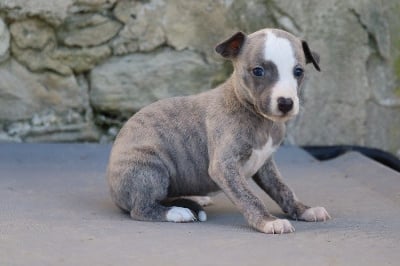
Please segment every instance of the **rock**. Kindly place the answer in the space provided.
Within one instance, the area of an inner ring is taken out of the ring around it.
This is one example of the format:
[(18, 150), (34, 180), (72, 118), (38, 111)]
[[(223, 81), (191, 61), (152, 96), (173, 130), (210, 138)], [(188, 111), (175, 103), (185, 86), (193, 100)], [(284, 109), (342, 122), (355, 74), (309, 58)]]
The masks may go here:
[(116, 54), (121, 54), (124, 48), (128, 52), (133, 52), (138, 50), (144, 52), (151, 51), (165, 43), (166, 40), (164, 32), (160, 26), (155, 24), (150, 23), (146, 20), (139, 21), (132, 23), (128, 23), (121, 31), (118, 39), (113, 42), (114, 50), (117, 50)]
[(75, 48), (60, 48), (55, 50), (50, 56), (53, 60), (65, 66), (75, 73), (79, 73), (88, 71), (92, 69), (96, 65), (111, 55), (111, 49), (106, 45), (89, 48), (81, 48), (83, 49)]
[(27, 134), (22, 137), (25, 142), (87, 142), (96, 142), (100, 141), (101, 133), (91, 121), (79, 124), (65, 125), (54, 126), (50, 127), (38, 127), (34, 128)]
[[(150, 51), (166, 42), (169, 45), (178, 50), (182, 50), (186, 48), (195, 49), (202, 52), (207, 51), (216, 44), (216, 36), (220, 37), (223, 32), (230, 32), (231, 27), (226, 23), (227, 19), (227, 10), (221, 1), (196, 1), (192, 2), (176, 0), (169, 1), (153, 1), (149, 2), (127, 1), (119, 1), (114, 10), (114, 15), (125, 24), (125, 26), (113, 44), (113, 48), (116, 53), (132, 52), (136, 49), (140, 51)], [(136, 42), (136, 46), (131, 44)]]
[(256, 0), (250, 1), (214, 1), (210, 0), (204, 1), (200, 1), (170, 0), (166, 6), (165, 10), (165, 14), (162, 21), (168, 44), (178, 50), (189, 48), (202, 52), (210, 58), (216, 57), (213, 48), (222, 40), (230, 36), (239, 30), (250, 33), (264, 27), (274, 25), (274, 21), (268, 14), (265, 1)]
[(8, 59), (9, 55), (10, 39), (10, 34), (8, 29), (3, 20), (3, 19), (0, 18), (0, 62), (2, 62)]
[[(77, 73), (88, 71), (101, 61), (111, 54), (111, 49), (105, 45), (87, 48), (73, 48), (57, 47), (56, 39), (54, 31), (51, 27), (42, 21), (35, 19), (29, 19), (11, 24), (11, 32), (13, 39), (11, 49), (14, 56), (18, 61), (26, 66), (32, 71), (37, 72), (51, 70), (62, 75), (68, 76)], [(104, 17), (98, 17), (101, 21)]]
[(19, 49), (16, 45), (12, 45), (12, 51), (18, 61), (28, 67), (31, 71), (38, 72), (49, 70), (51, 70), (62, 75), (67, 76), (71, 75), (74, 73), (79, 73), (91, 70), (94, 66), (106, 58), (111, 54), (111, 49), (106, 45), (89, 48), (59, 48), (48, 52), (44, 51), (39, 51), (31, 49)]
[(0, 130), (0, 143), (11, 142), (22, 142), (22, 140), (18, 137), (14, 137), (10, 136), (5, 132)]
[(198, 1), (192, 2), (181, 0), (174, 0), (168, 2), (163, 20), (169, 46), (170, 45), (178, 50), (181, 50), (187, 48), (196, 49), (202, 51), (210, 51), (209, 47), (213, 47), (223, 38), (234, 33), (233, 25), (229, 25), (228, 20), (228, 13), (222, 1)]
[(390, 55), (391, 43), (391, 35), (389, 31), (389, 27), (387, 18), (384, 13), (384, 9), (382, 3), (378, 3), (370, 1), (364, 1), (366, 2), (362, 5), (354, 3), (350, 3), (352, 10), (353, 14), (357, 17), (360, 25), (369, 33), (371, 38), (373, 38), (377, 45), (376, 49), (383, 58), (389, 59)]
[[(240, 29), (251, 32), (262, 27), (267, 23), (273, 23), (267, 16), (267, 11), (264, 1), (211, 1), (213, 0), (199, 1), (170, 0), (168, 1), (119, 1), (114, 10), (114, 14), (116, 18), (126, 24), (112, 44), (114, 54), (120, 54), (129, 53), (137, 51), (149, 51), (166, 43), (170, 46), (178, 50), (189, 49), (198, 51), (204, 54), (212, 60), (214, 53), (212, 48), (220, 41), (224, 38), (229, 36)], [(264, 18), (260, 24), (260, 17)]]
[(21, 49), (13, 42), (11, 46), (11, 50), (13, 55), (19, 62), (27, 67), (31, 71), (35, 72), (39, 72), (43, 71), (50, 70), (65, 76), (68, 76), (73, 74), (72, 70), (67, 66), (51, 58), (52, 51), (46, 51), (31, 49)]
[(49, 50), (53, 49), (56, 45), (56, 40), (54, 30), (44, 22), (36, 19), (28, 19), (24, 20), (15, 22), (10, 25), (10, 31), (13, 38), (13, 41), (18, 48), (23, 49), (27, 49), (29, 48), (39, 50)]
[(397, 14), (400, 10), (400, 5), (390, 7), (370, 1), (353, 2), (346, 4), (340, 1), (319, 2), (312, 5), (304, 5), (300, 2), (284, 1), (275, 1), (279, 10), (286, 10), (286, 15), (295, 21), (297, 25), (301, 25), (302, 37), (307, 40), (312, 48), (320, 53), (322, 73), (316, 73), (310, 66), (311, 77), (304, 89), (304, 110), (288, 131), (291, 143), (301, 145), (325, 145), (350, 144), (371, 146), (395, 152), (400, 145), (398, 141), (398, 132), (400, 128), (394, 129), (392, 116), (400, 109), (393, 104), (386, 103), (395, 103), (396, 99), (393, 92), (396, 83), (390, 66), (393, 59), (385, 59), (389, 53), (391, 58), (396, 58), (400, 51), (396, 46), (390, 44), (390, 37), (400, 41), (400, 35), (398, 30), (390, 30), (390, 25), (396, 25), (400, 28), (400, 20)]
[(21, 63), (28, 67), (32, 71), (54, 70), (56, 72), (64, 75), (68, 75), (72, 74), (71, 69), (54, 60), (49, 56), (54, 50), (56, 46), (56, 39), (54, 31), (51, 27), (42, 21), (35, 19), (27, 19), (25, 20), (15, 22), (10, 25), (10, 30), (12, 38), (11, 49), (13, 56)]
[(63, 26), (59, 30), (57, 35), (59, 40), (64, 44), (68, 46), (72, 46), (87, 47), (93, 46), (100, 45), (108, 41), (116, 35), (119, 31), (121, 27), (120, 23), (109, 18), (105, 16), (97, 14), (79, 14), (67, 18)]
[(135, 54), (122, 57), (113, 58), (98, 66), (91, 71), (90, 78), (91, 89), (90, 94), (90, 98), (92, 105), (97, 111), (104, 112), (130, 114), (155, 101), (164, 98), (179, 95), (187, 95), (197, 93), (211, 88), (211, 81), (210, 77), (213, 70), (210, 66), (208, 66), (198, 54), (188, 51), (177, 52), (170, 49), (164, 49), (155, 53), (149, 54)]
[(116, 5), (113, 11), (113, 14), (121, 23), (126, 24), (130, 22), (132, 20), (136, 20), (140, 11), (140, 10), (144, 8), (144, 3), (140, 2), (142, 1), (138, 1), (120, 0)]
[(68, 10), (71, 13), (77, 13), (101, 11), (109, 9), (111, 9), (117, 1), (118, 0), (75, 0), (72, 6), (69, 7)]
[(94, 140), (95, 135), (99, 140), (99, 132), (90, 120), (90, 110), (87, 91), (86, 87), (81, 85), (82, 81), (77, 80), (74, 76), (65, 77), (49, 72), (38, 74), (33, 74), (14, 60), (11, 60), (0, 66), (0, 76), (2, 77), (0, 85), (0, 122), (8, 136), (15, 139), (29, 140), (27, 138), (39, 140), (49, 139), (56, 140), (54, 136), (58, 136), (58, 140), (73, 140), (69, 136), (83, 140), (83, 139)]
[(367, 113), (366, 130), (365, 142), (370, 146), (377, 147), (385, 147), (385, 149), (394, 153), (394, 155), (399, 148), (400, 132), (399, 128), (400, 122), (400, 107), (394, 108), (388, 108), (379, 104), (378, 102), (371, 101), (366, 104)]
[(150, 51), (162, 45), (166, 40), (161, 21), (162, 17), (158, 16), (163, 9), (165, 5), (163, 2), (150, 3), (144, 4), (140, 2), (132, 1), (119, 1), (114, 10), (114, 16), (125, 24), (118, 36), (112, 43), (114, 54), (120, 55), (137, 51)]
[(31, 73), (25, 68), (13, 60), (0, 66), (0, 76), (2, 77), (0, 85), (0, 93), (3, 97), (0, 97), (0, 121), (7, 121), (31, 119), (34, 114), (47, 109), (51, 109), (61, 113), (71, 109), (82, 111), (86, 110), (89, 104), (87, 92), (79, 86), (75, 77), (73, 76), (64, 77), (50, 72), (39, 74), (35, 74)]
[(29, 122), (13, 122), (15, 123), (8, 124), (6, 127), (7, 135), (14, 137), (27, 134), (32, 128)]
[(15, 121), (26, 119), (30, 119), (33, 114), (41, 109), (40, 99), (42, 94), (45, 94), (46, 89), (38, 84), (35, 76), (29, 73), (23, 66), (12, 60), (10, 63), (7, 63), (0, 66), (0, 76), (2, 77), (0, 85), (0, 92), (2, 96), (0, 99), (0, 122)]
[(27, 0), (0, 0), (0, 11), (1, 9), (3, 14), (4, 12), (6, 17), (12, 20), (21, 20), (34, 17), (39, 18), (54, 26), (59, 26), (64, 20), (68, 15), (68, 8), (72, 5), (75, 0), (52, 0), (50, 4), (48, 0), (37, 0), (33, 1)]
[[(306, 67), (310, 78), (303, 90), (304, 102), (304, 110), (295, 123), (292, 123), (289, 132), (293, 143), (303, 145), (324, 145), (353, 143), (364, 144), (362, 137), (366, 118), (365, 102), (369, 96), (368, 82), (365, 71), (365, 63), (369, 57), (368, 34), (359, 23), (357, 17), (347, 8), (336, 1), (330, 2), (319, 2), (312, 6), (303, 6), (297, 2), (292, 6), (289, 1), (283, 1), (278, 3), (281, 10), (286, 10), (288, 16), (295, 18), (298, 25), (302, 25), (303, 38), (308, 41), (310, 47), (321, 55), (321, 66), (322, 72), (315, 71), (311, 66)], [(305, 16), (299, 16), (295, 13), (304, 12)], [(329, 24), (330, 29), (318, 23)], [(352, 64), (345, 64), (346, 60), (350, 60)], [(359, 139), (353, 139), (356, 134)], [(337, 17), (342, 18), (337, 21)], [(314, 13), (318, 10), (318, 14)]]

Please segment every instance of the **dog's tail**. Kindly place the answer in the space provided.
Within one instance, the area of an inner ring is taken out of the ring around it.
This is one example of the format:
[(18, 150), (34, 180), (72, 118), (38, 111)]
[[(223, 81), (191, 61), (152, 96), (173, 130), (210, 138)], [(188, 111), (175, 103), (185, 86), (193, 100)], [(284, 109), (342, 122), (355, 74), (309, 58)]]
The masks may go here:
[(194, 215), (198, 221), (203, 222), (207, 220), (207, 214), (199, 203), (195, 201), (188, 198), (177, 198), (172, 200), (164, 202), (161, 204), (167, 207), (173, 207), (173, 206), (186, 208), (190, 210)]

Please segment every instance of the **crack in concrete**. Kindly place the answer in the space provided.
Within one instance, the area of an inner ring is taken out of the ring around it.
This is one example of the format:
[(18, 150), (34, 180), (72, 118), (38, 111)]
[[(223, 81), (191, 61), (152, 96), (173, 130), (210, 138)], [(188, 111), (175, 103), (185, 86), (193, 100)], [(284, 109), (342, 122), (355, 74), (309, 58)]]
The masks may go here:
[[(383, 51), (379, 44), (378, 38), (376, 35), (368, 26), (363, 20), (360, 13), (354, 8), (350, 8), (349, 12), (354, 15), (362, 29), (367, 33), (369, 41), (368, 46), (370, 49), (370, 53), (365, 63), (366, 67), (366, 71), (368, 74), (378, 65), (383, 65), (388, 64), (388, 58)], [(367, 75), (368, 84), (371, 89), (371, 94), (369, 99), (375, 103), (380, 106), (391, 108), (395, 108), (400, 106), (400, 99), (395, 99), (379, 95), (378, 92), (380, 90), (373, 85), (372, 78), (375, 78), (375, 75), (371, 75)], [(383, 84), (383, 86), (388, 86), (388, 84)], [(376, 62), (377, 60), (379, 64)]]
[(274, 1), (267, 1), (266, 4), (267, 8), (270, 8), (272, 17), (274, 24), (280, 27), (297, 35), (304, 31), (301, 27), (295, 20), (291, 15), (278, 6), (276, 2)]
[(377, 38), (375, 35), (368, 27), (363, 21), (360, 14), (353, 8), (350, 8), (349, 10), (351, 14), (353, 14), (362, 28), (363, 28), (366, 33), (367, 33), (369, 41), (369, 47), (373, 49), (380, 58), (385, 59), (385, 56), (384, 56), (379, 48), (379, 46)]

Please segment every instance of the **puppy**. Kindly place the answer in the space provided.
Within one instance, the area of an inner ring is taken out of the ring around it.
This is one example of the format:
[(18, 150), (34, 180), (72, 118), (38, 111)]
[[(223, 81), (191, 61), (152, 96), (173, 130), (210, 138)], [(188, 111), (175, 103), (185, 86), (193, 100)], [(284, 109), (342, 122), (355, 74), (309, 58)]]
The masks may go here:
[(223, 84), (212, 90), (192, 96), (171, 98), (158, 101), (142, 109), (129, 119), (120, 131), (112, 148), (107, 172), (111, 195), (117, 206), (128, 212), (133, 219), (144, 221), (190, 222), (196, 220), (206, 221), (206, 216), (202, 206), (189, 198), (180, 199), (179, 197), (192, 195), (204, 196), (211, 192), (222, 190), (243, 214), (250, 226), (261, 232), (274, 234), (294, 232), (294, 228), (288, 220), (276, 218), (270, 214), (264, 204), (249, 187), (248, 179), (252, 178), (282, 209), (292, 219), (308, 221), (325, 221), (331, 217), (323, 207), (310, 207), (300, 202), (290, 188), (283, 182), (272, 156), (282, 141), (285, 131), (285, 122), (299, 113), (299, 93), (305, 74), (305, 64), (310, 63), (319, 71), (319, 56), (311, 51), (307, 43), (284, 31), (276, 29), (264, 29), (248, 35), (239, 32), (217, 46), (215, 51), (223, 57), (232, 61), (234, 70), (230, 78)]

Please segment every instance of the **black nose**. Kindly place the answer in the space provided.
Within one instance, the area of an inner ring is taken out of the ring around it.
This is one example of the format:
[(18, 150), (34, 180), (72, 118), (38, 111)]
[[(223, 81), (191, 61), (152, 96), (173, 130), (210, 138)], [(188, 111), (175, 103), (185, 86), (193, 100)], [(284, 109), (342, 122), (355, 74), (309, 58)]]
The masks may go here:
[(292, 110), (293, 106), (293, 100), (290, 98), (279, 97), (277, 101), (278, 101), (278, 109), (284, 114), (285, 114)]

